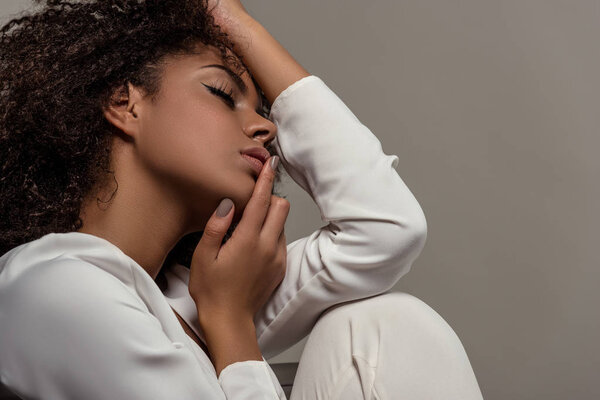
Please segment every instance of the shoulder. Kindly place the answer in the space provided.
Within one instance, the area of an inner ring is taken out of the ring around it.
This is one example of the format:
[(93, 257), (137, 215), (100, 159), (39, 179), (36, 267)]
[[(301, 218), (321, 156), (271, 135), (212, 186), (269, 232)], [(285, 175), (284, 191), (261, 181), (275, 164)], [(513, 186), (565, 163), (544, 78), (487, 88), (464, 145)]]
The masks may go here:
[(89, 262), (73, 258), (60, 257), (28, 266), (17, 273), (13, 271), (12, 276), (0, 283), (0, 309), (4, 319), (11, 319), (6, 323), (14, 323), (25, 318), (38, 321), (40, 325), (45, 322), (46, 326), (59, 324), (68, 324), (92, 314), (99, 318), (108, 312), (115, 318), (125, 305), (147, 313), (146, 307), (133, 290), (115, 276)]
[(72, 258), (59, 257), (33, 266), (24, 271), (0, 292), (0, 373), (13, 377), (13, 386), (24, 388), (37, 394), (50, 392), (60, 394), (59, 398), (81, 398), (94, 399), (117, 398), (137, 399), (158, 398), (177, 398), (210, 397), (211, 387), (205, 374), (192, 352), (175, 346), (163, 330), (161, 323), (148, 309), (135, 292), (117, 277), (90, 262)]

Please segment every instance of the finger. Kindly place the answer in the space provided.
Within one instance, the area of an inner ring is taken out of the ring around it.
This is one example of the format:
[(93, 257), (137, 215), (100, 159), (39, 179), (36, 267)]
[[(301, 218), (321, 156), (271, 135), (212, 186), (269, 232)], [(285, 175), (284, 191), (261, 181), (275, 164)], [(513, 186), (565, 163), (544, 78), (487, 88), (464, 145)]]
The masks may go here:
[(281, 236), (280, 234), (278, 245), (281, 252), (283, 252), (283, 263), (281, 267), (283, 271), (282, 270), (282, 275), (284, 278), (287, 270), (287, 246), (286, 239), (284, 231), (282, 231)]
[(221, 247), (222, 241), (231, 223), (234, 213), (231, 211), (235, 208), (233, 201), (225, 197), (220, 203), (207, 222), (201, 238), (196, 248), (192, 257), (193, 258), (199, 257), (199, 253), (208, 260), (215, 260)]
[(281, 234), (284, 230), (285, 222), (289, 213), (290, 207), (290, 202), (283, 198), (272, 195), (271, 201), (271, 205), (269, 209), (260, 233), (262, 239), (268, 242), (273, 243), (277, 242)]
[(275, 176), (275, 172), (270, 165), (272, 159), (278, 156), (272, 156), (264, 164), (260, 174), (255, 185), (253, 193), (245, 208), (241, 219), (236, 229), (247, 234), (258, 235), (262, 229), (263, 223), (269, 209), (271, 202), (271, 194)]
[(278, 245), (286, 254), (287, 256), (287, 244), (286, 239), (285, 232), (284, 229), (281, 233), (280, 237), (279, 235), (279, 240)]

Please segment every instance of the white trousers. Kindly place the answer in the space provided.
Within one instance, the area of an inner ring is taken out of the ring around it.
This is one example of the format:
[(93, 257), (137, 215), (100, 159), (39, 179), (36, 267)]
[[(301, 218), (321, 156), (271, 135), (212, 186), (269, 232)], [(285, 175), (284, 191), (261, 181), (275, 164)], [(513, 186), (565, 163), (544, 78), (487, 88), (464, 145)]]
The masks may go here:
[(473, 370), (463, 345), (454, 331), (442, 317), (423, 301), (405, 292), (387, 292), (380, 295), (339, 304), (325, 311), (312, 329), (300, 359), (291, 394), (290, 400), (483, 400), (483, 398)]

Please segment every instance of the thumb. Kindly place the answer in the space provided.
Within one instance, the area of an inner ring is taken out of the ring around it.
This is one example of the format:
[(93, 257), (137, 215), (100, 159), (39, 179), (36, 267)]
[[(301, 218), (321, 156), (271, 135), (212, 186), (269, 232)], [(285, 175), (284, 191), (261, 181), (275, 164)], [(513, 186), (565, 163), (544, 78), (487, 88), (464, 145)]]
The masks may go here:
[(233, 214), (231, 211), (234, 207), (233, 201), (228, 198), (224, 198), (220, 203), (207, 222), (201, 238), (196, 248), (195, 253), (199, 250), (202, 252), (203, 256), (208, 258), (210, 260), (214, 260), (217, 256), (221, 246), (224, 237), (231, 223)]

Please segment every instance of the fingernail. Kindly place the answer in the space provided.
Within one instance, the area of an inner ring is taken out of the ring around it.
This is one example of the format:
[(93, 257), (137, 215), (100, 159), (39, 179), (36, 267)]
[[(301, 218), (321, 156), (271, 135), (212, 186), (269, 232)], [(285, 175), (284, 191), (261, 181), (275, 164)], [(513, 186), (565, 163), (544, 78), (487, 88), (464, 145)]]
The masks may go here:
[(233, 206), (233, 201), (228, 198), (224, 198), (220, 203), (217, 209), (216, 213), (218, 217), (224, 217), (229, 213)]
[(275, 170), (277, 166), (279, 161), (279, 157), (275, 155), (271, 158), (270, 163), (272, 170)]

